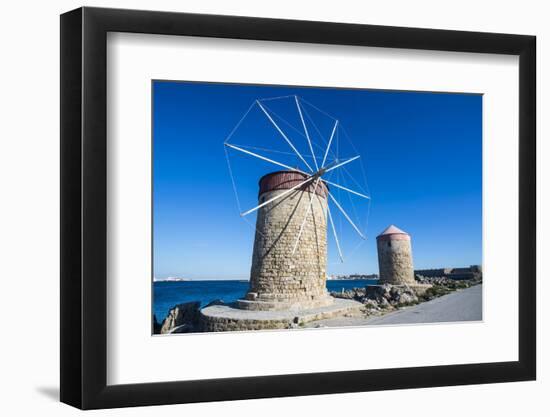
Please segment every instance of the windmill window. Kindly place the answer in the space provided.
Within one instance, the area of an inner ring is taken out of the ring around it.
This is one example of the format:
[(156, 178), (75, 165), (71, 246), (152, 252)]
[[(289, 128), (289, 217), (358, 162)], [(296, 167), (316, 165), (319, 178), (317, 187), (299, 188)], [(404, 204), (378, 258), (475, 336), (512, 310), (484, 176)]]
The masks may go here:
[(391, 247), (391, 241), (388, 241), (388, 242), (387, 246), (390, 247)]

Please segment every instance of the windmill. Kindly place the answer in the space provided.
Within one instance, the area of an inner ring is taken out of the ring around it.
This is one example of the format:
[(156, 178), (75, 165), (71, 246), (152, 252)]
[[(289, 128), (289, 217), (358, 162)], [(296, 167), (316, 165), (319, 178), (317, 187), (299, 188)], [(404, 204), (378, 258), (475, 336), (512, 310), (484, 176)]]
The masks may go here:
[[(339, 121), (302, 98), (294, 95), (255, 100), (224, 142), (229, 170), (240, 214), (246, 221), (256, 214), (256, 230), (251, 273), (251, 287), (241, 304), (242, 308), (265, 310), (320, 306), (331, 302), (326, 292), (327, 234), (333, 244), (339, 263), (345, 261), (345, 242), (354, 239), (365, 240), (370, 198), (360, 157)], [(259, 179), (260, 190), (257, 196), (250, 192), (251, 185)]]

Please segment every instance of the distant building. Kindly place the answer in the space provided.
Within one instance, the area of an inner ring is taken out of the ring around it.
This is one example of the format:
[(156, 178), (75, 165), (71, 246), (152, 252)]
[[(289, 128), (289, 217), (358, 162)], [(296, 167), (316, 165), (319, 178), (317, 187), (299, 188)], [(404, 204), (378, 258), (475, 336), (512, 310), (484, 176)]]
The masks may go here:
[(431, 269), (415, 270), (414, 272), (415, 276), (430, 278), (437, 278), (441, 277), (453, 279), (458, 280), (464, 280), (478, 278), (482, 275), (482, 269), (481, 265), (472, 265), (468, 267), (454, 268), (443, 268)]
[(327, 276), (327, 280), (357, 280), (374, 279), (378, 279), (378, 275), (373, 273), (374, 274), (361, 274), (339, 275), (333, 275)]

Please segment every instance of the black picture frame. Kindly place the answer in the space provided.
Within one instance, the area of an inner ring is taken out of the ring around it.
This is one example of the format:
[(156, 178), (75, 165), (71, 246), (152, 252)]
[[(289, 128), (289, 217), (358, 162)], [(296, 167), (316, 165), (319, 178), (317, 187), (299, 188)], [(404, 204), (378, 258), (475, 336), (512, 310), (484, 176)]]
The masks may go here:
[[(287, 20), (162, 12), (92, 8), (84, 7), (61, 15), (61, 204), (61, 401), (79, 408), (89, 409), (323, 394), (532, 380), (536, 378), (536, 114), (536, 38), (532, 36)], [(107, 368), (107, 276), (106, 272), (107, 220), (107, 179), (106, 42), (108, 32), (121, 32), (312, 43), (515, 55), (519, 56), (519, 327), (519, 361), (506, 362), (266, 376), (108, 386), (106, 382)]]

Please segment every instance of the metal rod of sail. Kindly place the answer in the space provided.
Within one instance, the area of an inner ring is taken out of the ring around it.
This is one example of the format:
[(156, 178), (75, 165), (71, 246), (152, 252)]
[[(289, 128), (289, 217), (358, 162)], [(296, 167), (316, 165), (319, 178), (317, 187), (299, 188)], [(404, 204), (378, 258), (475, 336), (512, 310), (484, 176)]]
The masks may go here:
[(334, 126), (330, 137), (329, 142), (325, 151), (325, 152), (321, 166), (324, 167), (329, 150), (337, 127), (339, 122), (337, 119)]
[(294, 255), (298, 245), (301, 236), (308, 218), (310, 212), (312, 208), (313, 201), (316, 191), (318, 185), (320, 181), (320, 177), (318, 177), (315, 182), (314, 188), (312, 194), (310, 195), (310, 199), (308, 207), (307, 207), (305, 215), (300, 227), (299, 232), (295, 241), (292, 252), (292, 255)]
[(288, 138), (273, 119), (261, 103), (258, 100), (256, 101), (261, 109), (270, 121), (285, 140), (297, 155), (312, 173), (314, 171), (312, 168), (303, 157)]
[(362, 197), (366, 199), (370, 199), (370, 197), (366, 195), (360, 193), (345, 187), (333, 182), (323, 179), (324, 182), (330, 185), (335, 187), (349, 192), (358, 196)]
[(270, 203), (291, 193), (293, 191), (314, 179), (316, 177), (309, 177), (309, 178), (293, 187), (282, 193), (272, 198), (253, 208), (245, 212), (241, 213), (242, 218), (243, 217), (249, 214)]
[(346, 160), (330, 167), (326, 169), (323, 173), (323, 175), (333, 170), (349, 163), (361, 157), (359, 155), (352, 158)]
[(302, 111), (300, 106), (299, 101), (297, 96), (295, 96), (294, 95), (296, 104), (299, 114), (309, 146), (311, 154), (312, 154), (313, 159), (317, 172), (319, 168), (314, 151), (312, 145), (308, 130), (303, 117)]
[(234, 145), (225, 142), (225, 146), (229, 147), (236, 150), (255, 157), (260, 159), (274, 164), (288, 169), (293, 171), (297, 171), (305, 174), (310, 175), (302, 171), (292, 167), (284, 164), (263, 156)]
[(337, 235), (335, 227), (330, 210), (328, 203), (327, 205), (327, 216), (330, 222), (333, 233), (335, 240), (340, 259), (343, 264), (344, 261), (343, 255), (342, 253)]
[(329, 191), (328, 195), (342, 213), (344, 216), (352, 226), (362, 239), (366, 239), (366, 238), (363, 234), (353, 222), (345, 211), (338, 202), (332, 195)]

